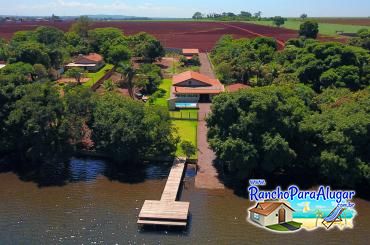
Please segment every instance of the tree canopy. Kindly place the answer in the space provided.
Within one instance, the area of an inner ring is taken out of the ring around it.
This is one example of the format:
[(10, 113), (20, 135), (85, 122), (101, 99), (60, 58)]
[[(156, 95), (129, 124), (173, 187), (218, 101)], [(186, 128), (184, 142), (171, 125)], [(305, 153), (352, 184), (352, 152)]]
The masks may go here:
[(319, 26), (317, 22), (311, 21), (306, 21), (300, 25), (299, 34), (299, 35), (307, 38), (311, 38), (316, 39), (319, 32)]
[(365, 189), (370, 186), (370, 156), (366, 150), (370, 140), (370, 122), (369, 113), (370, 103), (369, 88), (356, 92), (351, 92), (347, 89), (330, 88), (317, 95), (307, 86), (300, 84), (279, 84), (244, 90), (231, 94), (224, 94), (215, 98), (213, 102), (212, 113), (208, 120), (210, 144), (223, 164), (236, 179), (244, 182), (249, 178), (263, 178), (279, 173), (285, 173), (291, 178), (296, 175), (304, 175), (308, 172), (320, 183), (327, 183), (337, 187), (345, 187)]

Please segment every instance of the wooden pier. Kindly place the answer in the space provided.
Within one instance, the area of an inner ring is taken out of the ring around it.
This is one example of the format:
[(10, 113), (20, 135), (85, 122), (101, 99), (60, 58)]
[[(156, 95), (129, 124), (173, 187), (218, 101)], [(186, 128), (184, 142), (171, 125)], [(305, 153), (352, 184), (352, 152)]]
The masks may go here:
[(186, 226), (188, 217), (189, 208), (190, 202), (182, 202), (176, 201), (178, 196), (181, 183), (185, 169), (186, 165), (186, 158), (176, 158), (171, 169), (167, 182), (161, 197), (161, 201), (145, 200), (145, 201), (139, 215), (138, 224), (149, 225), (183, 226)]

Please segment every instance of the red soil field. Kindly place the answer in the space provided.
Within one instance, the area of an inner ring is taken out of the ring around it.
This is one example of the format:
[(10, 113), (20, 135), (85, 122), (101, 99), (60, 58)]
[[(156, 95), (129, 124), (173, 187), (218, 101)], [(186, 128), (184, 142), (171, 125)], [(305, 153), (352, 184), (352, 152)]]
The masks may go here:
[[(151, 34), (161, 41), (164, 46), (168, 48), (198, 48), (203, 52), (211, 50), (222, 35), (230, 34), (237, 38), (253, 38), (259, 36), (273, 37), (278, 41), (280, 48), (283, 47), (284, 42), (289, 39), (297, 37), (297, 31), (285, 29), (238, 22), (233, 23), (213, 22), (148, 22), (144, 21), (140, 22), (133, 22), (129, 21), (125, 22), (114, 21), (110, 22), (94, 22), (91, 28), (106, 27), (115, 27), (121, 29), (125, 34), (130, 35), (140, 32), (146, 32)], [(37, 22), (22, 22), (18, 23), (10, 22), (0, 24), (0, 36), (6, 39), (10, 39), (15, 32), (22, 30), (32, 30), (40, 26), (53, 26), (67, 32), (73, 22)]]

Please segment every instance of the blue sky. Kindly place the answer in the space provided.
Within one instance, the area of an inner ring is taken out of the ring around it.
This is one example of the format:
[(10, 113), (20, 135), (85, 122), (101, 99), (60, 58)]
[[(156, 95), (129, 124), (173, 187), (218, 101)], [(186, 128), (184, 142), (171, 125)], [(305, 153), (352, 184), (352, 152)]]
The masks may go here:
[(280, 15), (288, 17), (298, 16), (302, 13), (306, 13), (310, 16), (321, 16), (366, 17), (370, 16), (370, 0), (231, 0), (227, 1), (223, 0), (183, 0), (179, 1), (171, 0), (70, 0), (15, 0), (11, 1), (7, 0), (0, 0), (0, 15), (50, 15), (53, 13), (59, 15), (107, 14), (113, 14), (141, 16), (156, 17), (190, 17), (196, 11), (200, 11), (205, 13), (216, 12), (239, 12), (242, 10), (253, 12), (262, 11), (263, 16), (273, 16)]

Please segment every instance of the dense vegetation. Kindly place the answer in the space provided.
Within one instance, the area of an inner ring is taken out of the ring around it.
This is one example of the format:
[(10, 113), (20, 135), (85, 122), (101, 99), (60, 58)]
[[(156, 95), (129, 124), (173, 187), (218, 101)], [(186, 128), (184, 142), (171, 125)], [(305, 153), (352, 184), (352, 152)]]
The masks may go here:
[(224, 83), (243, 82), (256, 86), (233, 94), (222, 94), (213, 100), (212, 113), (208, 120), (210, 142), (224, 168), (238, 181), (244, 185), (248, 178), (269, 177), (270, 181), (280, 175), (284, 177), (285, 181), (295, 180), (301, 183), (329, 183), (337, 187), (347, 187), (365, 190), (370, 187), (370, 156), (367, 150), (370, 140), (370, 56), (368, 51), (361, 48), (338, 43), (322, 43), (307, 39), (290, 40), (284, 50), (277, 52), (273, 40), (262, 38), (251, 40), (242, 39), (235, 40), (228, 36), (220, 40), (212, 54), (212, 58), (219, 76)]
[[(171, 155), (176, 149), (177, 139), (173, 134), (173, 130), (168, 111), (153, 105), (149, 105), (123, 97), (117, 93), (107, 91), (102, 95), (93, 93), (90, 89), (79, 85), (79, 81), (84, 75), (84, 71), (76, 69), (67, 70), (67, 75), (76, 79), (77, 84), (62, 87), (52, 82), (57, 77), (56, 70), (60, 68), (76, 54), (94, 52), (101, 53), (107, 61), (112, 63), (117, 71), (121, 73), (124, 79), (134, 82), (143, 90), (149, 93), (155, 91), (160, 82), (160, 68), (151, 63), (164, 54), (163, 48), (159, 42), (151, 36), (143, 33), (133, 36), (124, 36), (120, 30), (111, 28), (90, 29), (90, 21), (83, 17), (71, 27), (71, 31), (66, 33), (51, 27), (39, 27), (34, 31), (18, 32), (10, 42), (0, 41), (0, 57), (8, 62), (7, 66), (0, 70), (0, 156), (12, 159), (17, 163), (15, 167), (27, 171), (37, 170), (46, 163), (56, 168), (74, 152), (82, 150), (92, 150), (106, 155), (120, 165), (137, 163), (150, 157)], [(133, 55), (142, 61), (142, 65), (135, 69), (130, 61)], [(134, 75), (141, 78), (133, 80)]]
[(200, 12), (196, 12), (192, 17), (194, 19), (198, 19), (196, 20), (203, 19), (212, 19), (222, 21), (242, 20), (251, 20), (260, 19), (262, 14), (263, 13), (259, 11), (253, 14), (247, 11), (242, 11), (238, 14), (234, 14), (236, 13), (230, 12), (216, 13), (204, 14)]
[(358, 37), (353, 38), (350, 40), (350, 44), (352, 45), (361, 47), (365, 49), (370, 50), (370, 30), (366, 29), (362, 29), (357, 32)]
[(306, 84), (317, 92), (332, 86), (339, 87), (348, 88), (353, 91), (365, 88), (370, 84), (370, 56), (367, 50), (361, 48), (333, 42), (322, 43), (311, 39), (301, 39), (289, 40), (285, 49), (279, 52), (276, 51), (276, 44), (274, 40), (266, 38), (258, 38), (253, 40), (245, 39), (236, 40), (229, 36), (225, 36), (218, 43), (212, 54), (212, 59), (219, 77), (225, 84), (239, 82), (260, 86), (280, 83), (288, 81), (293, 82), (300, 82)]

